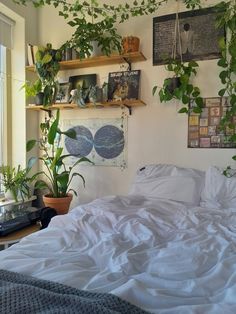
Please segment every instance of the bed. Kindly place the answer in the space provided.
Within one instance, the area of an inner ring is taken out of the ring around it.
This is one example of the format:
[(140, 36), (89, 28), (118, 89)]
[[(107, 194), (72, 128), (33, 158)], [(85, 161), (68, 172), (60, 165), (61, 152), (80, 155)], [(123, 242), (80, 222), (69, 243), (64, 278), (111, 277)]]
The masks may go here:
[(53, 217), (48, 228), (22, 239), (19, 243), (0, 253), (0, 268), (6, 270), (61, 284), (91, 292), (113, 294), (147, 312), (156, 313), (236, 313), (236, 178), (226, 178), (217, 167), (210, 167), (206, 172), (169, 165), (158, 164), (146, 166), (138, 170), (128, 196), (108, 196), (75, 208), (66, 215)]

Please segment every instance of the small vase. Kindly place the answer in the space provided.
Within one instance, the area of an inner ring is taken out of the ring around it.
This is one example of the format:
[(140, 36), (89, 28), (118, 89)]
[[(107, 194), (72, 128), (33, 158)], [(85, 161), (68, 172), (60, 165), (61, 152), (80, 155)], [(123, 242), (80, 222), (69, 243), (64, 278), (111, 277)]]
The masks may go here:
[(96, 41), (91, 41), (91, 43), (90, 43), (92, 47), (93, 47), (91, 52), (90, 53), (90, 57), (99, 56), (103, 55), (102, 51), (100, 46), (98, 46), (98, 42)]
[(5, 191), (4, 194), (5, 198), (8, 200), (13, 200), (17, 202), (19, 201), (19, 195), (18, 190), (12, 191), (14, 190), (9, 189)]

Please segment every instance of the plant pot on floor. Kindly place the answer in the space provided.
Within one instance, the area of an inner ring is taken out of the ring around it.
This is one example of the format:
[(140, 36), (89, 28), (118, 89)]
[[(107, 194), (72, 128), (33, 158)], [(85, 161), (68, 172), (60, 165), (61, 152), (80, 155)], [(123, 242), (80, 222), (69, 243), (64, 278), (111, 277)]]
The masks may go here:
[(55, 209), (59, 215), (68, 213), (68, 212), (73, 196), (71, 193), (68, 193), (66, 197), (54, 198), (49, 195), (44, 195), (43, 197), (43, 201), (46, 207), (50, 207)]

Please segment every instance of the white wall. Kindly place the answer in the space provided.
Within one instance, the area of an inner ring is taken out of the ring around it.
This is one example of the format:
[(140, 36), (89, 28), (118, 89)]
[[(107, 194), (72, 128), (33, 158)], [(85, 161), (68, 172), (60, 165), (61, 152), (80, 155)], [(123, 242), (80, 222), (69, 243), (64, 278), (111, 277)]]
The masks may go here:
[(38, 11), (31, 7), (24, 7), (16, 5), (11, 0), (0, 0), (0, 11), (15, 20), (16, 24), (14, 28), (14, 46), (11, 55), (11, 89), (12, 93), (10, 101), (11, 109), (11, 124), (7, 126), (11, 128), (11, 148), (8, 150), (12, 157), (8, 159), (8, 163), (12, 162), (13, 166), (18, 164), (25, 165), (26, 159), (26, 152), (25, 148), (27, 135), (27, 131), (37, 137), (38, 131), (38, 117), (29, 113), (28, 117), (27, 129), (26, 126), (25, 99), (24, 90), (20, 90), (25, 81), (25, 43), (38, 43)]
[[(133, 115), (129, 117), (128, 126), (128, 168), (122, 172), (120, 169), (109, 167), (81, 167), (80, 170), (85, 176), (87, 185), (85, 190), (80, 189), (80, 201), (82, 202), (90, 200), (103, 195), (112, 194), (126, 194), (129, 188), (132, 179), (137, 168), (143, 165), (151, 163), (170, 163), (193, 168), (205, 169), (210, 165), (227, 166), (231, 161), (231, 157), (236, 151), (232, 149), (193, 149), (187, 148), (187, 116), (178, 114), (177, 112), (181, 105), (174, 101), (171, 103), (161, 104), (157, 97), (152, 97), (152, 87), (155, 85), (161, 86), (166, 74), (164, 66), (152, 66), (152, 16), (146, 16), (144, 17), (134, 18), (118, 27), (122, 35), (136, 35), (140, 37), (141, 41), (141, 49), (148, 61), (133, 64), (133, 69), (141, 69), (141, 98), (148, 106), (133, 109)], [(55, 47), (58, 47), (69, 38), (71, 30), (62, 18), (57, 16), (55, 9), (47, 7), (41, 10), (39, 19), (40, 39), (41, 43), (52, 42)], [(199, 62), (200, 67), (198, 76), (196, 82), (201, 89), (203, 96), (208, 97), (216, 96), (220, 86), (220, 82), (218, 78), (218, 70), (216, 64), (217, 60)], [(62, 112), (63, 117), (73, 119), (77, 117), (81, 117), (86, 118), (94, 116), (102, 117), (105, 115), (120, 115), (120, 110), (78, 110)], [(102, 81), (107, 77), (108, 72), (119, 70), (119, 65), (100, 67), (81, 70), (77, 70), (67, 73), (69, 77), (72, 74), (97, 73)], [(175, 1), (169, 1), (168, 5), (162, 7), (158, 14), (160, 15), (169, 14), (175, 12)], [(219, 1), (206, 1), (213, 4)], [(58, 27), (52, 27), (52, 22)], [(79, 201), (74, 200), (74, 205)]]

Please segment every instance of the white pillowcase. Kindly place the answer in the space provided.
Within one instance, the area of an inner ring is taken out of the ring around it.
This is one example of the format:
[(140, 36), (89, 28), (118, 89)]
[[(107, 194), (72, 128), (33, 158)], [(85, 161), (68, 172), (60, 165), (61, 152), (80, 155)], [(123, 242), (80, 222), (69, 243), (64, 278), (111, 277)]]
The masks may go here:
[(142, 168), (138, 171), (131, 189), (129, 194), (134, 195), (141, 195), (146, 197), (155, 198), (162, 198), (171, 200), (184, 202), (190, 205), (199, 205), (200, 201), (200, 197), (204, 182), (204, 172), (198, 170), (187, 168), (183, 168), (172, 165), (159, 164), (157, 165), (149, 165)]
[(203, 207), (208, 208), (222, 209), (223, 208), (227, 209), (228, 208), (236, 208), (236, 177), (228, 178), (222, 174), (223, 170), (213, 166), (211, 166), (206, 172), (205, 182), (205, 186), (202, 192), (200, 205)]

